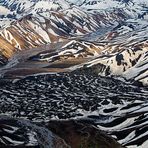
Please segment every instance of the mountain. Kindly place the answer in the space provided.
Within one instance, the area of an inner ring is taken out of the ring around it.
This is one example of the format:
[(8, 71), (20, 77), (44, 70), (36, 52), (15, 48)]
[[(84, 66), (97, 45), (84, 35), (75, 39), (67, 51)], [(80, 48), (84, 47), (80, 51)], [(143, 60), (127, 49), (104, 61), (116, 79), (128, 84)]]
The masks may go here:
[[(41, 53), (43, 55), (36, 58), (40, 61), (55, 61), (55, 59), (61, 60), (70, 59), (80, 59), (81, 55), (85, 60), (88, 56), (89, 63), (83, 64), (85, 68), (98, 65), (98, 74), (105, 76), (108, 75), (119, 75), (124, 77), (128, 80), (137, 80), (147, 85), (147, 76), (145, 75), (139, 79), (134, 76), (129, 78), (127, 75), (129, 69), (138, 64), (141, 56), (147, 52), (147, 34), (146, 36), (147, 29), (147, 1), (121, 1), (111, 0), (108, 2), (100, 0), (96, 1), (65, 1), (28, 1), (24, 2), (17, 0), (19, 1), (5, 1), (1, 2), (2, 7), (6, 8), (8, 14), (13, 12), (15, 21), (12, 21), (11, 24), (3, 28), (0, 33), (1, 37), (1, 65), (6, 64), (9, 59), (18, 51), (34, 48), (50, 43), (63, 42), (73, 37), (76, 43), (69, 48), (65, 43), (65, 48), (61, 47), (62, 49), (51, 55), (50, 53), (45, 55)], [(103, 46), (94, 48), (92, 41), (98, 42), (100, 44), (104, 44)], [(83, 46), (76, 38), (82, 38), (84, 41)], [(90, 47), (82, 47), (88, 42)], [(137, 72), (137, 76), (142, 73), (141, 70)], [(74, 42), (70, 40), (68, 44)], [(145, 71), (148, 69), (144, 65)], [(82, 65), (77, 67), (83, 67)], [(92, 61), (90, 58), (91, 55)], [(90, 39), (91, 43), (89, 43)]]
[[(148, 77), (147, 72), (147, 61), (148, 59), (147, 54), (148, 48), (147, 43), (147, 39), (148, 39), (146, 34), (148, 26), (147, 25), (147, 21), (142, 21), (144, 22), (138, 23), (142, 20), (134, 21), (136, 22), (129, 20), (132, 22), (129, 22), (125, 25), (118, 25), (118, 27), (114, 28), (113, 31), (108, 34), (103, 38), (98, 39), (98, 43), (100, 41), (106, 43), (106, 46), (104, 50), (102, 55), (100, 55), (96, 58), (85, 65), (85, 69), (87, 67), (95, 67), (95, 72), (104, 76), (111, 75), (119, 75), (124, 76), (127, 80), (131, 79), (136, 80), (142, 82), (147, 85), (148, 80), (147, 82)], [(134, 72), (130, 73), (131, 71), (131, 70), (136, 68), (136, 73)], [(127, 76), (129, 72), (131, 76)]]
[[(24, 11), (25, 16), (20, 17), (20, 18), (15, 21), (11, 22), (11, 25), (2, 29), (0, 33), (2, 42), (7, 42), (7, 44), (1, 46), (2, 49), (3, 47), (2, 56), (5, 56), (5, 53), (7, 53), (10, 55), (15, 51), (36, 47), (43, 45), (48, 43), (61, 41), (67, 39), (71, 37), (81, 36), (97, 30), (103, 26), (110, 26), (115, 23), (115, 19), (116, 17), (116, 22), (123, 20), (125, 16), (123, 15), (118, 15), (118, 12), (112, 13), (106, 12), (105, 14), (103, 13), (96, 14), (90, 13), (87, 12), (82, 10), (76, 6), (73, 5), (69, 7), (71, 8), (66, 9), (62, 9), (58, 12), (52, 11), (52, 7), (47, 7), (49, 8), (44, 10), (36, 7), (37, 6), (39, 2), (38, 3), (31, 7), (27, 12), (26, 14)], [(45, 1), (48, 4), (52, 3), (52, 5), (51, 6), (55, 7), (55, 5), (61, 6), (60, 3), (47, 2)], [(15, 48), (8, 50), (7, 50), (7, 46), (12, 46)], [(65, 7), (67, 8), (68, 3)], [(10, 58), (8, 57), (6, 56), (6, 58)]]
[(2, 0), (0, 3), (0, 122), (0, 146), (29, 147), (47, 147), (51, 141), (56, 145), (52, 147), (59, 147), (59, 145), (65, 147), (92, 147), (99, 144), (108, 147), (147, 148), (148, 138), (148, 105), (147, 101), (148, 91), (148, 34), (148, 0), (8, 0)]
[[(50, 121), (46, 127), (38, 125), (37, 123), (33, 123), (29, 121), (10, 118), (8, 118), (4, 117), (0, 119), (0, 126), (2, 130), (1, 133), (5, 136), (0, 136), (0, 143), (1, 147), (5, 148), (12, 147), (34, 148), (38, 147), (42, 147), (59, 148), (59, 147), (66, 148), (72, 147), (73, 148), (79, 148), (79, 146), (84, 144), (85, 141), (85, 146), (93, 145), (98, 146), (102, 145), (105, 148), (123, 148), (120, 144), (115, 141), (112, 137), (107, 135), (103, 132), (87, 123), (83, 123), (83, 121), (74, 120), (66, 121)], [(64, 126), (64, 134), (62, 133), (61, 135), (61, 130), (59, 129), (63, 128)], [(87, 132), (90, 134), (86, 139), (85, 134)], [(68, 131), (70, 130), (71, 132)], [(99, 140), (102, 139), (104, 140)]]

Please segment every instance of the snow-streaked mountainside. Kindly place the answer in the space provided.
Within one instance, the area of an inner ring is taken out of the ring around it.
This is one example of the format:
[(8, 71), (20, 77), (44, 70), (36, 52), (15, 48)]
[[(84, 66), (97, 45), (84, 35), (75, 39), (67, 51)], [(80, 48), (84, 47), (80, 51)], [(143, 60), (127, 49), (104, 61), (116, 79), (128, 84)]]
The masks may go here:
[[(148, 109), (147, 97), (148, 93), (146, 88), (133, 86), (125, 83), (119, 80), (97, 76), (87, 73), (79, 73), (68, 73), (32, 76), (23, 79), (19, 81), (0, 83), (0, 92), (1, 96), (0, 101), (0, 114), (11, 115), (12, 117), (22, 118), (16, 121), (9, 118), (0, 119), (0, 126), (2, 130), (0, 132), (0, 145), (12, 146), (20, 147), (29, 145), (33, 148), (39, 143), (41, 147), (49, 142), (49, 138), (47, 135), (48, 130), (47, 129), (48, 122), (52, 119), (60, 122), (59, 119), (76, 119), (82, 119), (81, 124), (92, 124), (112, 136), (124, 146), (137, 148), (147, 148), (148, 134), (147, 130), (148, 126), (147, 121), (148, 123), (147, 107)], [(78, 126), (74, 126), (74, 131), (79, 130), (73, 136), (73, 130), (67, 125), (60, 128), (55, 124), (49, 129), (55, 128), (57, 136), (57, 130), (61, 131), (61, 135), (66, 141), (70, 138), (74, 142), (71, 146), (75, 148), (79, 148), (75, 139), (81, 139), (81, 137), (77, 138), (77, 133), (82, 133), (86, 140), (86, 137), (84, 129), (89, 129), (90, 126), (83, 128), (78, 128)], [(25, 124), (31, 122), (24, 122), (23, 117), (38, 123), (39, 127), (32, 124)], [(116, 148), (109, 142), (110, 144), (105, 148)], [(88, 130), (88, 138), (90, 134), (97, 135)], [(42, 132), (44, 128), (46, 128), (46, 132)], [(66, 136), (68, 133), (72, 133), (68, 137)], [(95, 140), (99, 143), (100, 138)], [(63, 132), (67, 128), (68, 128), (67, 132)], [(96, 137), (91, 136), (91, 140)], [(44, 122), (46, 123), (46, 127), (44, 127)], [(64, 122), (65, 120), (60, 121)]]
[(0, 148), (16, 147), (31, 148), (48, 147), (52, 144), (51, 148), (59, 148), (59, 145), (64, 148), (72, 147), (70, 148), (88, 147), (103, 146), (103, 148), (120, 148), (124, 147), (131, 148), (147, 148), (148, 138), (148, 34), (148, 0), (1, 0), (0, 3)]
[[(76, 46), (63, 48), (55, 53), (50, 58), (50, 53), (45, 56), (39, 56), (43, 59), (37, 59), (40, 61), (53, 61), (53, 57), (56, 59), (66, 59), (88, 58), (89, 62), (85, 64), (85, 68), (88, 67), (96, 66), (100, 69), (101, 64), (101, 72), (99, 69), (98, 74), (105, 75), (117, 75), (123, 76), (128, 80), (137, 80), (144, 83), (146, 86), (147, 82), (147, 65), (141, 68), (135, 68), (140, 72), (134, 72), (133, 77), (128, 77), (128, 72), (144, 59), (141, 58), (147, 53), (147, 45), (148, 1), (128, 0), (129, 1), (118, 0), (111, 0), (107, 1), (99, 0), (94, 1), (92, 0), (73, 1), (63, 0), (33, 0), (23, 1), (17, 0), (5, 1), (1, 1), (2, 14), (1, 12), (1, 30), (0, 32), (1, 64), (4, 65), (6, 61), (10, 59), (16, 51), (29, 49), (50, 43), (63, 42), (72, 38), (76, 39), (77, 38), (91, 42), (95, 41), (103, 46), (95, 48), (92, 42), (88, 50), (84, 50), (81, 44), (75, 42)], [(75, 67), (69, 69), (77, 69), (76, 65)], [(83, 64), (77, 67), (83, 67)], [(147, 60), (147, 57), (143, 58)], [(138, 76), (142, 74), (142, 77)]]
[[(14, 19), (18, 18), (31, 13), (43, 12), (53, 10), (64, 10), (69, 8), (74, 5), (76, 5), (84, 10), (90, 11), (89, 10), (95, 11), (94, 10), (99, 12), (102, 11), (112, 11), (118, 9), (120, 9), (120, 11), (124, 11), (124, 13), (128, 14), (132, 17), (144, 17), (144, 16), (147, 12), (147, 8), (148, 2), (145, 0), (140, 1), (140, 0), (115, 0), (110, 0), (106, 1), (102, 0), (79, 0), (81, 1), (73, 0), (26, 0), (14, 0), (6, 1), (8, 0), (4, 0), (0, 1), (1, 10), (3, 10), (2, 14), (1, 12), (1, 17), (7, 18), (9, 20), (14, 21)], [(3, 22), (3, 26), (7, 23)]]

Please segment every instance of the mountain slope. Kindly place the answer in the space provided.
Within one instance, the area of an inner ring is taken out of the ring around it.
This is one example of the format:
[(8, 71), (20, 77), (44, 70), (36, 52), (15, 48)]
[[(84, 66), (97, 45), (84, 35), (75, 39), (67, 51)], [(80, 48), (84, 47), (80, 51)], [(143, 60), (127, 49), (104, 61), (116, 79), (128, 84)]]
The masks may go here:
[[(10, 26), (3, 28), (0, 33), (1, 37), (1, 42), (6, 44), (1, 44), (1, 65), (4, 65), (7, 60), (16, 52), (41, 46), (47, 44), (61, 42), (65, 45), (55, 52), (38, 53), (38, 54), (34, 56), (36, 61), (46, 61), (50, 63), (59, 61), (63, 61), (67, 59), (75, 60), (78, 59), (84, 59), (88, 58), (89, 61), (84, 64), (73, 67), (75, 68), (68, 67), (71, 69), (84, 68), (85, 69), (94, 68), (94, 71), (103, 76), (110, 75), (116, 75), (125, 77), (128, 80), (133, 80), (142, 82), (147, 85), (147, 27), (147, 20), (148, 16), (147, 11), (147, 1), (140, 1), (136, 0), (128, 1), (111, 0), (107, 1), (98, 0), (94, 1), (87, 0), (83, 1), (45, 1), (33, 1), (29, 0), (25, 2), (20, 0), (14, 1), (1, 1), (2, 7), (6, 7), (8, 13), (16, 12), (14, 14), (16, 21), (13, 21)], [(131, 77), (128, 76), (131, 70), (133, 73), (138, 66), (138, 72)], [(143, 62), (142, 66), (142, 67), (138, 65)], [(63, 43), (68, 41), (69, 43)], [(94, 40), (97, 43), (93, 43)], [(68, 39), (72, 38), (72, 40)]]
[(147, 77), (148, 79), (147, 68), (148, 68), (147, 61), (148, 41), (147, 33), (146, 32), (148, 31), (147, 20), (136, 21), (134, 22), (130, 20), (131, 22), (125, 25), (125, 23), (121, 25), (121, 24), (116, 27), (112, 30), (112, 32), (105, 34), (107, 35), (98, 39), (97, 38), (98, 42), (102, 42), (106, 44), (105, 48), (102, 53), (102, 54), (98, 56), (98, 57), (84, 65), (84, 69), (88, 69), (88, 71), (91, 67), (92, 72), (94, 68), (95, 73), (97, 73), (104, 76), (111, 75), (122, 76), (128, 80), (136, 81), (141, 82), (145, 85), (147, 85), (148, 84)]
[[(0, 33), (2, 39), (0, 40), (7, 42), (12, 46), (15, 48), (12, 50), (32, 49), (30, 48), (36, 47), (49, 43), (61, 41), (66, 39), (70, 37), (75, 37), (84, 35), (97, 30), (103, 26), (110, 26), (115, 23), (119, 21), (124, 19), (126, 17), (123, 15), (118, 15), (118, 12), (112, 13), (108, 13), (95, 14), (89, 13), (85, 11), (80, 10), (77, 6), (72, 6), (71, 8), (57, 12), (49, 10), (29, 14), (21, 18), (16, 21), (12, 22), (10, 26), (3, 29)], [(4, 52), (8, 52), (10, 51), (4, 47), (7, 45), (2, 45), (1, 48), (6, 51)]]
[[(55, 147), (69, 147), (69, 144), (72, 148), (101, 146), (109, 148), (122, 145), (128, 148), (147, 148), (148, 140), (148, 47), (148, 0), (2, 0), (0, 3), (0, 147), (39, 147), (39, 145), (48, 148), (54, 140)], [(99, 131), (104, 131), (116, 139), (120, 144), (116, 142), (111, 138)], [(17, 118), (17, 119), (4, 117), (5, 115)], [(28, 121), (21, 119), (26, 118)]]

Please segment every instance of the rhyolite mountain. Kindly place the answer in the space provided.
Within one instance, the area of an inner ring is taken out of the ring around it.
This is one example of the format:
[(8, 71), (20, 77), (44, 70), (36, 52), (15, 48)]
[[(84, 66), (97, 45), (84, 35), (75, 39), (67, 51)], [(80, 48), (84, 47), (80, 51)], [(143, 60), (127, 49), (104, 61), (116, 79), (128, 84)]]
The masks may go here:
[[(100, 0), (96, 1), (56, 1), (52, 0), (32, 1), (21, 1), (2, 1), (0, 6), (7, 10), (5, 15), (1, 17), (2, 21), (2, 28), (0, 33), (1, 65), (7, 64), (10, 58), (17, 52), (34, 48), (52, 43), (63, 42), (64, 46), (55, 48), (62, 48), (62, 49), (51, 54), (46, 52), (46, 56), (39, 52), (37, 58), (32, 58), (41, 61), (48, 61), (49, 63), (63, 59), (71, 59), (76, 60), (81, 58), (85, 66), (84, 68), (93, 66), (97, 67), (98, 74), (103, 76), (110, 75), (121, 76), (130, 81), (147, 85), (147, 30), (148, 10), (146, 1), (138, 1), (134, 0), (130, 1), (119, 1), (115, 0), (105, 1)], [(87, 43), (90, 45), (86, 46), (87, 42), (96, 42), (101, 45), (94, 47), (93, 43)], [(79, 67), (83, 68), (83, 64), (73, 69), (76, 69)], [(85, 40), (82, 43), (78, 40)], [(77, 43), (72, 43), (71, 39)], [(10, 24), (6, 22), (7, 18)], [(132, 72), (132, 76), (128, 75)], [(79, 65), (82, 62), (78, 62)]]

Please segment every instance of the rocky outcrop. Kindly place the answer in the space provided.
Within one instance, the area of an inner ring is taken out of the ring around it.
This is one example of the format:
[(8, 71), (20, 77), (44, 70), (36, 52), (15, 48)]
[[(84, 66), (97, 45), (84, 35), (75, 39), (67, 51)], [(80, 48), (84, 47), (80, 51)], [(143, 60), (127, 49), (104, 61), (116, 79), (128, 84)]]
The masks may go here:
[(37, 148), (41, 147), (46, 148), (78, 148), (82, 147), (87, 148), (95, 147), (112, 148), (121, 148), (123, 147), (114, 140), (114, 139), (109, 136), (108, 136), (103, 132), (89, 124), (87, 124), (72, 120), (70, 121), (50, 121), (45, 125), (47, 125), (45, 128), (44, 124), (36, 124), (29, 121), (25, 120), (4, 117), (0, 117), (0, 147), (3, 148), (9, 148), (13, 147), (18, 148)]
[(109, 136), (108, 136), (103, 132), (93, 126), (88, 123), (86, 122), (88, 121), (82, 121), (84, 122), (71, 120), (69, 121), (53, 121), (49, 122), (47, 126), (50, 130), (58, 135), (64, 139), (68, 145), (72, 148), (89, 148), (93, 147), (114, 148), (124, 148), (119, 144), (114, 140), (114, 139)]

